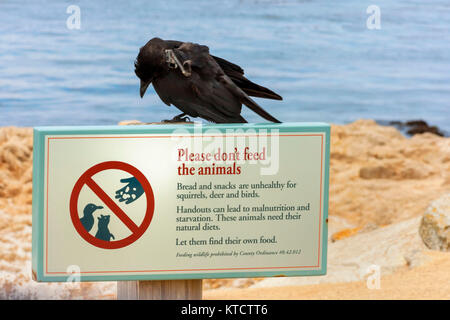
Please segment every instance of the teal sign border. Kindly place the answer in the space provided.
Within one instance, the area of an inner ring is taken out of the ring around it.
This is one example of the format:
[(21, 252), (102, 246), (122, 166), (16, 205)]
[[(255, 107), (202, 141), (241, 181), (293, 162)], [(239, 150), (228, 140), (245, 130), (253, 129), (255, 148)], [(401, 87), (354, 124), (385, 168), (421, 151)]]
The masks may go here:
[[(45, 157), (45, 139), (47, 135), (95, 135), (118, 134), (172, 134), (175, 130), (184, 129), (191, 133), (197, 133), (200, 126), (188, 125), (135, 125), (131, 126), (70, 126), (34, 127), (33, 171), (32, 214), (32, 265), (33, 279), (40, 282), (66, 282), (71, 273), (66, 276), (59, 276), (44, 275), (44, 189)], [(235, 278), (258, 277), (291, 276), (304, 276), (325, 275), (327, 270), (328, 209), (329, 195), (330, 130), (329, 123), (290, 123), (274, 124), (270, 123), (256, 124), (210, 124), (201, 126), (202, 132), (213, 129), (218, 130), (225, 133), (227, 129), (268, 129), (278, 129), (280, 133), (296, 133), (321, 132), (325, 133), (325, 155), (324, 164), (325, 168), (323, 198), (322, 243), (321, 269), (313, 270), (269, 271), (241, 271), (237, 272), (170, 274), (157, 275), (153, 274), (123, 275), (81, 275), (80, 281), (116, 281), (149, 280), (201, 279), (214, 278)]]

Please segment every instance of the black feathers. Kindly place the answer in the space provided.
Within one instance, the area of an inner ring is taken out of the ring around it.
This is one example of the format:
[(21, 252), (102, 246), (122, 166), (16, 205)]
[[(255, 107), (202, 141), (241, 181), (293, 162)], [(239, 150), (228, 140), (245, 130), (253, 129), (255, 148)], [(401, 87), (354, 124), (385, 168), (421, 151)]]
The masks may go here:
[(177, 121), (183, 120), (182, 116), (200, 117), (209, 121), (219, 123), (242, 123), (247, 121), (240, 115), (242, 103), (267, 120), (275, 122), (280, 122), (259, 106), (250, 96), (279, 100), (283, 100), (280, 96), (271, 90), (251, 82), (244, 75), (244, 71), (240, 66), (218, 57), (210, 55), (208, 46), (191, 43), (153, 38), (141, 49), (135, 63), (135, 72), (141, 81), (140, 93), (142, 98), (151, 82), (161, 100), (168, 105), (174, 105), (183, 112), (172, 120)]

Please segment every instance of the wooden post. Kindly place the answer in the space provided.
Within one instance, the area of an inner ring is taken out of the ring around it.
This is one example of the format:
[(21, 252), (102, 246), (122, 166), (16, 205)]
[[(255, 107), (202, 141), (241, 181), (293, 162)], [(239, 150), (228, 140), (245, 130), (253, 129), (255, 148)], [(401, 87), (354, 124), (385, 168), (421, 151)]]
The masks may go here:
[[(117, 282), (117, 299), (120, 300), (202, 300), (202, 279), (194, 279), (192, 280), (165, 280), (161, 281), (157, 280), (149, 281), (121, 281)], [(130, 121), (124, 121), (118, 124), (121, 125), (168, 124), (166, 123), (144, 123), (134, 120)], [(193, 122), (182, 122), (180, 123), (169, 123), (172, 124), (193, 124)]]
[(121, 281), (117, 282), (117, 299), (120, 300), (202, 300), (202, 279), (194, 279), (192, 280), (166, 280), (158, 281), (160, 280), (146, 281)]

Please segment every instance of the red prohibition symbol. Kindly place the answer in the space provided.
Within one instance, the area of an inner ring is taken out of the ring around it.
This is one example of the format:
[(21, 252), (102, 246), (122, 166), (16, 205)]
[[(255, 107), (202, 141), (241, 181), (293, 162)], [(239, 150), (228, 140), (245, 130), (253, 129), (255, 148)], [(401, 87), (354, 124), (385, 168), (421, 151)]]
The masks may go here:
[[(127, 163), (116, 161), (107, 161), (95, 165), (82, 174), (76, 183), (71, 194), (70, 201), (70, 211), (71, 219), (75, 228), (82, 238), (94, 246), (105, 249), (117, 249), (125, 247), (131, 244), (140, 238), (150, 225), (153, 216), (154, 208), (154, 196), (153, 191), (149, 182), (146, 178), (138, 169)], [(136, 178), (143, 188), (146, 196), (147, 206), (145, 215), (142, 222), (138, 227), (134, 222), (101, 188), (92, 178), (96, 174), (103, 171), (113, 169), (127, 172)], [(115, 241), (107, 241), (99, 239), (91, 235), (82, 225), (78, 212), (78, 201), (80, 192), (84, 185), (88, 186), (103, 202), (128, 228), (132, 233), (127, 237), (123, 239)]]

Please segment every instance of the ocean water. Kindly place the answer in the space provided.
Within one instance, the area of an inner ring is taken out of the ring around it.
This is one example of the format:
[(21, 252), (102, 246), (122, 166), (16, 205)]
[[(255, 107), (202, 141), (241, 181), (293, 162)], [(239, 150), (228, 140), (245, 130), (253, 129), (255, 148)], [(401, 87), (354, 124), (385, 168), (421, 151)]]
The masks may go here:
[[(139, 82), (134, 73), (134, 61), (140, 47), (153, 37), (195, 42), (208, 45), (212, 54), (225, 58), (243, 67), (248, 78), (283, 95), (284, 101), (256, 99), (264, 108), (282, 121), (324, 121), (334, 123), (345, 123), (364, 118), (388, 121), (397, 120), (424, 119), (450, 133), (450, 2), (446, 0), (421, 0), (373, 1), (357, 0), (335, 1), (253, 0), (113, 1), (45, 1), (1, 0), (0, 5), (0, 125), (34, 126), (43, 125), (94, 125), (113, 124), (126, 119), (136, 119), (148, 122), (171, 118), (180, 112), (175, 108), (164, 105), (150, 88), (143, 100), (139, 96)], [(366, 22), (370, 15), (365, 10), (374, 3), (380, 8), (380, 29), (368, 30)], [(66, 11), (69, 5), (78, 5), (80, 9), (80, 29), (69, 29), (65, 23), (70, 15)], [(262, 118), (244, 107), (243, 115), (251, 122), (264, 122)]]

